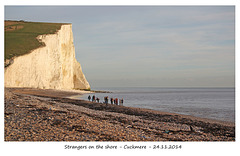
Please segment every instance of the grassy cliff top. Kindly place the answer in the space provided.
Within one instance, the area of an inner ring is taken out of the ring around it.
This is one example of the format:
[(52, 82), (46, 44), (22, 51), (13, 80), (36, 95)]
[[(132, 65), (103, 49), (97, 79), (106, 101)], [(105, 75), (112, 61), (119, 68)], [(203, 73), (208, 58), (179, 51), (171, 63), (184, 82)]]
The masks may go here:
[(15, 56), (18, 56), (23, 55), (30, 52), (30, 51), (40, 47), (44, 45), (44, 43), (39, 42), (36, 38), (37, 36), (45, 34), (53, 34), (57, 32), (61, 27), (61, 25), (66, 24), (68, 23), (49, 23), (35, 22), (15, 21), (5, 21), (5, 27), (4, 25), (5, 33), (5, 49), (4, 60), (9, 59)]

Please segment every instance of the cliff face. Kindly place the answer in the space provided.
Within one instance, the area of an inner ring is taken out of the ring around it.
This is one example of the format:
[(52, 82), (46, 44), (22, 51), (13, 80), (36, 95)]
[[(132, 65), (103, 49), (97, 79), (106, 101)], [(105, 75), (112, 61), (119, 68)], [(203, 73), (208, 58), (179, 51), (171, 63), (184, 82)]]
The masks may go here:
[(90, 86), (85, 77), (83, 73), (80, 65), (75, 58), (75, 49), (73, 43), (72, 25), (68, 24), (66, 25), (62, 25), (60, 30), (55, 34), (42, 35), (38, 36), (39, 40), (45, 43), (45, 46), (34, 50), (29, 54), (28, 54), (15, 58), (12, 64), (5, 69), (5, 87), (26, 87), (46, 89), (89, 89)]

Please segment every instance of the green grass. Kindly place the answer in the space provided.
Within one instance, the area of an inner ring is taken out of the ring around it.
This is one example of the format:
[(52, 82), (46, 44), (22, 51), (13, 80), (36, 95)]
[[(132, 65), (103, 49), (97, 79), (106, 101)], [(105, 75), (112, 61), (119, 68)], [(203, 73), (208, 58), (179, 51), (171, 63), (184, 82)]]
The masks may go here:
[[(14, 56), (18, 56), (23, 55), (30, 52), (30, 51), (40, 47), (44, 45), (44, 44), (40, 42), (35, 38), (39, 35), (48, 34), (53, 34), (57, 32), (57, 30), (59, 30), (63, 24), (64, 23), (50, 23), (30, 22), (22, 22), (17, 25), (23, 25), (23, 27), (24, 28), (10, 31), (5, 31), (5, 49), (4, 60), (9, 59), (13, 57)], [(8, 27), (10, 26), (5, 26)]]

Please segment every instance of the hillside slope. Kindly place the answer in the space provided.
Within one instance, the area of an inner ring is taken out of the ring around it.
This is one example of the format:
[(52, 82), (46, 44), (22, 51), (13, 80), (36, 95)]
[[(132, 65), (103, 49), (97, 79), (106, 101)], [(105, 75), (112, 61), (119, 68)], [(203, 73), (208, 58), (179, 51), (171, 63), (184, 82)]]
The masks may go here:
[(18, 56), (26, 54), (39, 47), (44, 46), (44, 43), (40, 42), (37, 40), (37, 36), (45, 34), (53, 34), (57, 32), (61, 27), (62, 23), (46, 23), (34, 22), (14, 21), (5, 21), (5, 28), (4, 26), (5, 32), (5, 53), (4, 57), (5, 59), (9, 59), (13, 57), (14, 56)]

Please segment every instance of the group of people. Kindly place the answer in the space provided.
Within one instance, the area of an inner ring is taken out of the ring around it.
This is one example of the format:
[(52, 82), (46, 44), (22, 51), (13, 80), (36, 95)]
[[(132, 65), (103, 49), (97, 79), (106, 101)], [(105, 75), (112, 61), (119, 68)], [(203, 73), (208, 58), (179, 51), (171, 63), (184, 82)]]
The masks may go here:
[[(112, 98), (110, 98), (111, 105), (112, 104), (119, 105), (123, 105), (123, 99), (114, 98), (116, 99)], [(89, 94), (88, 99), (90, 102), (92, 100), (92, 102), (98, 102), (99, 104), (100, 100), (97, 96), (97, 99), (95, 95), (92, 96), (92, 99), (91, 97)], [(104, 97), (103, 103), (108, 104), (109, 98), (107, 95), (106, 97)]]
[[(97, 100), (98, 104), (100, 99), (95, 97), (95, 95), (93, 95), (92, 98), (92, 102), (96, 102)], [(88, 98), (90, 102), (91, 99), (91, 96), (89, 94)]]

